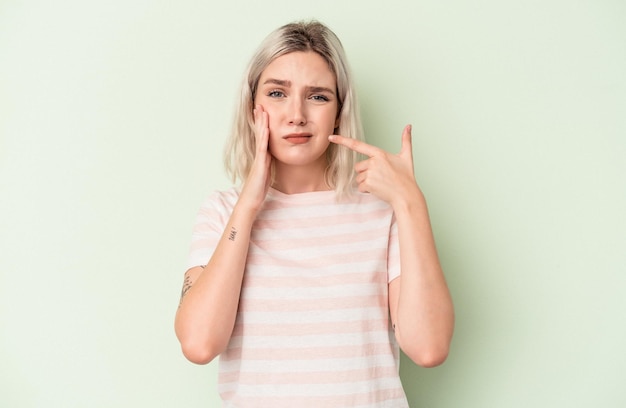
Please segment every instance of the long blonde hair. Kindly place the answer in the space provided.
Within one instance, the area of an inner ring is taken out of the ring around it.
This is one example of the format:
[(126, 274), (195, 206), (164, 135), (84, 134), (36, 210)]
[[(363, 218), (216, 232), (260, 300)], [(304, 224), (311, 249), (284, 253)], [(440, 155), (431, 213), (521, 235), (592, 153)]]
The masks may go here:
[[(308, 22), (295, 22), (283, 26), (268, 35), (254, 54), (243, 76), (239, 98), (234, 117), (234, 121), (225, 152), (225, 168), (233, 182), (245, 180), (251, 168), (255, 155), (255, 141), (253, 115), (253, 105), (259, 79), (263, 71), (274, 59), (289, 53), (299, 51), (314, 51), (325, 60), (336, 77), (339, 112), (338, 111), (339, 124), (334, 133), (363, 141), (363, 133), (357, 100), (350, 70), (342, 44), (336, 35), (322, 23), (315, 21)], [(331, 143), (327, 150), (328, 167), (326, 173), (326, 183), (340, 195), (349, 192), (354, 182), (354, 165), (358, 157), (355, 152)]]

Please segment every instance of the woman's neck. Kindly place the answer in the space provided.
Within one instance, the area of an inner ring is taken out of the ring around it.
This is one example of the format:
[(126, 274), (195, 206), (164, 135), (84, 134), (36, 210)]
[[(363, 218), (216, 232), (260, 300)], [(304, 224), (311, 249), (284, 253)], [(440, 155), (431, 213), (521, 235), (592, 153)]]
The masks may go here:
[(313, 169), (308, 166), (286, 166), (276, 163), (275, 167), (274, 180), (272, 187), (281, 192), (287, 194), (294, 194), (318, 191), (327, 191), (333, 189), (326, 183), (325, 169), (317, 168)]

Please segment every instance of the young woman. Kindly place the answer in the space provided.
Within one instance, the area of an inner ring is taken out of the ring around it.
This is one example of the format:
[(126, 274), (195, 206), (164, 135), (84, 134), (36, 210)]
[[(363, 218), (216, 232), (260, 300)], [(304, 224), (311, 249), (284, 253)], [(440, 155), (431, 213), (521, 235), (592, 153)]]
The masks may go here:
[[(454, 326), (453, 307), (434, 243), (426, 203), (414, 177), (410, 125), (403, 130), (401, 151), (396, 156), (363, 142), (355, 92), (343, 48), (335, 34), (319, 22), (289, 23), (268, 36), (252, 59), (245, 74), (234, 127), (227, 150), (227, 170), (243, 185), (212, 194), (203, 204), (198, 215), (175, 328), (185, 356), (194, 363), (206, 364), (219, 355), (219, 391), (226, 407), (408, 407), (399, 377), (399, 346), (415, 363), (429, 368), (442, 363), (447, 356)], [(357, 163), (358, 154), (367, 158)]]

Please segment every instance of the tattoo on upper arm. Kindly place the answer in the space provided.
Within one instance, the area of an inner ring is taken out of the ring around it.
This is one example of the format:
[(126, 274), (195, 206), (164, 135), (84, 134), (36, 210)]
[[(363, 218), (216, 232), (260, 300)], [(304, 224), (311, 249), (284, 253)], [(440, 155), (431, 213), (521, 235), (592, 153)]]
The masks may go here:
[(190, 276), (187, 274), (186, 273), (181, 293), (181, 295), (179, 305), (182, 304), (183, 299), (186, 294), (188, 291), (192, 286), (192, 284)]
[[(179, 308), (182, 303), (184, 297), (189, 290), (193, 285), (193, 283), (189, 271), (185, 274), (183, 286), (181, 291), (181, 295), (179, 304)], [(200, 265), (201, 268), (204, 269), (206, 265)]]
[(235, 241), (235, 236), (236, 238), (237, 231), (235, 227), (232, 227), (230, 233), (229, 232), (229, 237), (228, 239), (232, 241)]

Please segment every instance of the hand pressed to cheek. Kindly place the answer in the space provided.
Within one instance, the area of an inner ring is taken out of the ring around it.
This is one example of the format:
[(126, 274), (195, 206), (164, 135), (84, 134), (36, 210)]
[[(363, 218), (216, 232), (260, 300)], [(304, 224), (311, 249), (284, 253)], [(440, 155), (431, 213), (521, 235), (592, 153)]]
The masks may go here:
[(240, 198), (240, 202), (244, 202), (250, 208), (256, 211), (260, 208), (266, 196), (271, 178), (270, 171), (272, 158), (268, 151), (269, 135), (269, 130), (268, 125), (269, 117), (261, 105), (257, 105), (253, 112), (254, 123), (255, 151), (255, 155), (249, 172), (244, 183)]
[(267, 151), (268, 147), (269, 139), (269, 115), (259, 103), (253, 111), (255, 130), (255, 139), (257, 155), (262, 152)]

